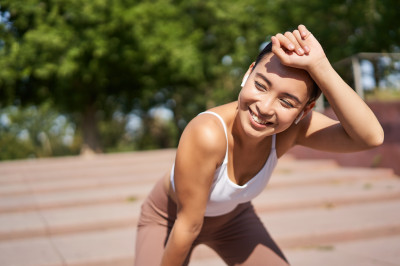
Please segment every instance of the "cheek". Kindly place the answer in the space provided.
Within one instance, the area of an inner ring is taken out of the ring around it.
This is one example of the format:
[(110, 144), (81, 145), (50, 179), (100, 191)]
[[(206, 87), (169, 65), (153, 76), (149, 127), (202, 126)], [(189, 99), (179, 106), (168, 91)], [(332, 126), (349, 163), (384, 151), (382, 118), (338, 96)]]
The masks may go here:
[(247, 90), (244, 88), (243, 87), (238, 96), (238, 101), (240, 106), (247, 103), (249, 100), (248, 90)]
[(258, 92), (259, 91), (254, 88), (247, 86), (246, 86), (241, 89), (241, 90), (238, 97), (239, 100), (244, 102), (245, 101), (253, 101), (257, 99), (259, 94)]
[(287, 129), (286, 128), (290, 127), (290, 126), (296, 118), (298, 113), (297, 110), (291, 109), (287, 109), (283, 107), (276, 112), (276, 113), (278, 117), (279, 124)]

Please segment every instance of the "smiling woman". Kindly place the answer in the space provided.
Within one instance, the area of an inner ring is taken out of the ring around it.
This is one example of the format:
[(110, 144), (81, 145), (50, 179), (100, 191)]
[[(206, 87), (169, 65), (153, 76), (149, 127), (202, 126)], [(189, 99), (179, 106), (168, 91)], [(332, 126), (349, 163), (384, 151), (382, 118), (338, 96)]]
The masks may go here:
[[(199, 244), (206, 244), (215, 250), (228, 265), (288, 265), (286, 258), (273, 240), (253, 209), (251, 202), (267, 185), (278, 159), (296, 144), (318, 149), (339, 152), (357, 151), (377, 146), (383, 142), (383, 131), (375, 116), (369, 108), (333, 69), (318, 41), (304, 26), (300, 25), (297, 30), (273, 36), (270, 43), (249, 67), (243, 79), (242, 88), (237, 101), (210, 109), (194, 118), (185, 129), (181, 137), (173, 167), (156, 185), (144, 203), (138, 227), (135, 265), (188, 265), (193, 248)], [(312, 110), (322, 90), (340, 121), (333, 120)]]

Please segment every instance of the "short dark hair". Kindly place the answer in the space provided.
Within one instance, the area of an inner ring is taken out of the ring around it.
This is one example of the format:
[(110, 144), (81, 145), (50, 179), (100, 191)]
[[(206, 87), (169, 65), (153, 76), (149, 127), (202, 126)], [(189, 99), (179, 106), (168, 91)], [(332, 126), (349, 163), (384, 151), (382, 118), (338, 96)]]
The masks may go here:
[[(257, 65), (267, 54), (272, 53), (272, 42), (269, 42), (262, 50), (258, 55), (254, 65), (252, 69), (253, 71)], [(310, 97), (307, 103), (308, 104), (310, 104), (312, 102), (317, 100), (321, 94), (321, 91), (319, 87), (314, 80), (310, 77), (313, 83), (313, 87), (311, 93), (310, 92)]]

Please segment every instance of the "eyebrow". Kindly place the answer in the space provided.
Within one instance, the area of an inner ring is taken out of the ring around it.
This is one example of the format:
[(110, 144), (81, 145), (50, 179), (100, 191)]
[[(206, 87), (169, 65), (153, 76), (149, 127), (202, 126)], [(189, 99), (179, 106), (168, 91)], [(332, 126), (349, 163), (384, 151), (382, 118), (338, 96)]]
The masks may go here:
[(264, 75), (260, 73), (256, 73), (256, 77), (257, 76), (261, 78), (271, 87), (272, 85), (271, 81), (267, 79)]
[(285, 96), (290, 98), (297, 102), (297, 103), (301, 105), (302, 104), (300, 100), (295, 96), (291, 94), (287, 93), (283, 93), (284, 96), (285, 94)]
[[(299, 98), (292, 94), (288, 93), (283, 93), (284, 96), (285, 94), (285, 96), (290, 98), (297, 102), (297, 103), (301, 105), (302, 103), (299, 99)], [(262, 74), (257, 72), (256, 75), (257, 76), (264, 80), (268, 85), (269, 86), (271, 87), (272, 86), (272, 82), (266, 77)]]

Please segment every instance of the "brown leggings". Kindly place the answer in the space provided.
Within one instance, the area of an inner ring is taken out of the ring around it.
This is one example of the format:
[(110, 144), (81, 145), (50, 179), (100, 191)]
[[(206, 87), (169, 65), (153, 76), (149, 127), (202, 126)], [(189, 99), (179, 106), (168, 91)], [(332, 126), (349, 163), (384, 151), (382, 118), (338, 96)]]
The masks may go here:
[[(227, 265), (272, 265), (277, 266), (283, 265), (287, 266), (288, 262), (279, 248), (270, 236), (255, 212), (252, 204), (249, 202), (238, 206), (230, 213), (215, 217), (205, 217), (202, 229), (199, 235), (194, 242), (184, 265), (188, 265), (191, 253), (196, 245), (200, 244), (204, 244), (215, 250)], [(160, 180), (153, 189), (145, 201), (142, 206), (140, 218), (138, 224), (135, 255), (135, 266), (156, 266), (160, 265), (163, 252), (165, 246), (176, 217), (176, 205), (173, 201), (167, 194), (164, 188), (162, 179)]]

